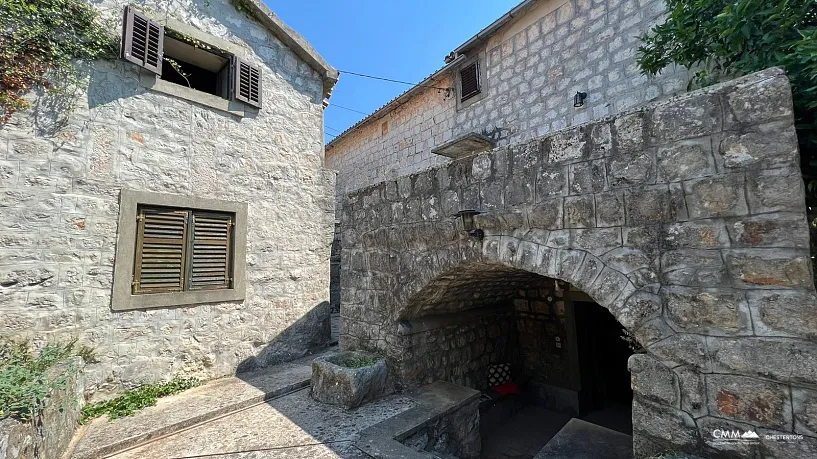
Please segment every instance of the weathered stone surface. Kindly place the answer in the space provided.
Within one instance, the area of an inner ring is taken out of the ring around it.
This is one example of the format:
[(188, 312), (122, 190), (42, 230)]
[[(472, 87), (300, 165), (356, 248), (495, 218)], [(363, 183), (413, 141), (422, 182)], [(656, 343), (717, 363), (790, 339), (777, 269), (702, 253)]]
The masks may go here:
[[(393, 389), (387, 386), (388, 370), (385, 360), (360, 352), (347, 351), (332, 356), (315, 358), (311, 367), (313, 372), (311, 390), (312, 397), (319, 401), (351, 409), (372, 401), (390, 393)], [(363, 366), (360, 362), (374, 360), (374, 364), (367, 363)]]
[(550, 138), (550, 149), (548, 153), (547, 162), (551, 164), (566, 162), (575, 162), (583, 159), (586, 155), (586, 135), (584, 127), (577, 127), (555, 135)]
[(648, 319), (654, 315), (660, 313), (662, 306), (660, 296), (647, 292), (639, 292), (629, 297), (624, 303), (622, 307), (614, 312), (620, 323), (627, 329), (632, 330), (637, 328)]
[(738, 374), (755, 375), (770, 378), (784, 382), (811, 384), (817, 379), (817, 344), (792, 339), (778, 338), (741, 338), (737, 339), (712, 337), (707, 339), (708, 348), (715, 371), (722, 373), (733, 372)]
[(747, 173), (747, 188), (746, 193), (750, 210), (754, 214), (774, 212), (787, 212), (802, 213), (805, 200), (804, 183), (796, 181), (800, 177), (799, 173), (793, 173), (785, 169), (769, 171), (758, 171)]
[(654, 186), (625, 191), (625, 200), (626, 206), (627, 224), (631, 226), (645, 225), (663, 223), (668, 221), (670, 214), (669, 195), (669, 191), (667, 187), (663, 185), (656, 185)]
[(708, 400), (708, 406), (710, 414), (738, 421), (771, 428), (782, 429), (791, 427), (792, 417), (791, 397), (788, 386), (740, 376), (714, 374), (706, 376)]
[(647, 345), (648, 351), (657, 357), (660, 361), (674, 363), (675, 365), (682, 364), (690, 365), (702, 370), (707, 370), (710, 366), (710, 356), (707, 350), (707, 345), (706, 341), (702, 336), (690, 334), (683, 334), (679, 333), (670, 336), (657, 342)]
[(664, 283), (670, 285), (709, 287), (730, 286), (727, 270), (719, 250), (694, 250), (688, 249), (665, 252), (661, 258), (661, 275)]
[(595, 195), (596, 226), (601, 227), (623, 226), (625, 222), (625, 202), (623, 193), (619, 192), (612, 192)]
[(706, 249), (711, 248), (726, 247), (730, 247), (730, 238), (725, 225), (721, 220), (702, 220), (698, 221), (671, 224), (663, 228), (663, 239), (667, 248), (673, 249), (690, 248), (701, 248)]
[(564, 204), (565, 228), (591, 228), (595, 227), (595, 215), (594, 200), (592, 196), (582, 196), (580, 197), (569, 197), (565, 198)]
[(616, 117), (614, 123), (614, 144), (620, 152), (625, 152), (641, 150), (645, 143), (645, 114), (642, 112), (636, 112), (631, 114), (626, 114)]
[(570, 194), (585, 194), (601, 192), (605, 187), (606, 183), (605, 174), (605, 164), (601, 161), (589, 161), (570, 165), (569, 169), (570, 173), (569, 182), (570, 180)]
[(720, 103), (716, 95), (697, 93), (675, 101), (658, 105), (653, 114), (650, 126), (650, 132), (655, 142), (659, 143), (709, 134), (717, 131), (721, 128), (722, 118)]
[(808, 233), (803, 231), (795, 231), (808, 225), (805, 216), (801, 214), (787, 214), (780, 213), (772, 215), (760, 215), (729, 220), (727, 226), (733, 247), (794, 247), (799, 248), (808, 247), (809, 243)]
[(682, 450), (694, 449), (699, 444), (700, 439), (695, 422), (688, 413), (678, 409), (635, 398), (633, 402), (633, 415), (634, 435), (636, 430), (647, 435), (666, 441)]
[(610, 187), (614, 189), (617, 188), (623, 188), (654, 183), (655, 181), (654, 152), (650, 151), (635, 153), (629, 153), (608, 157), (606, 161), (606, 171)]
[(792, 387), (792, 398), (794, 422), (794, 432), (802, 434), (817, 437), (817, 391), (810, 389), (796, 387)]
[(747, 305), (745, 299), (731, 290), (704, 290), (689, 288), (671, 287), (660, 292), (665, 300), (665, 308), (668, 319), (677, 326), (688, 332), (716, 335), (723, 334), (751, 334), (752, 328)]
[(663, 181), (670, 182), (693, 179), (713, 175), (715, 171), (710, 137), (687, 140), (672, 145), (660, 147), (657, 152), (657, 159), (658, 179)]
[(755, 335), (802, 337), (817, 342), (817, 297), (812, 293), (785, 291), (758, 291), (747, 293), (748, 302), (753, 318)]
[(681, 366), (673, 369), (678, 379), (681, 402), (681, 409), (689, 413), (694, 417), (699, 417), (708, 414), (706, 399), (706, 391), (704, 375), (690, 367)]
[(795, 166), (799, 160), (797, 137), (794, 127), (789, 123), (784, 122), (754, 127), (753, 131), (746, 133), (731, 133), (726, 135), (720, 143), (719, 148), (720, 161), (726, 170), (746, 169), (761, 166), (765, 168), (786, 167)]
[(700, 218), (721, 217), (726, 216), (740, 216), (748, 214), (748, 210), (744, 188), (744, 179), (742, 175), (728, 175), (715, 178), (707, 178), (683, 183), (689, 215), (692, 219)]
[(633, 391), (641, 396), (659, 403), (679, 407), (680, 401), (680, 394), (678, 380), (674, 372), (647, 354), (637, 353), (631, 356), (628, 361), (628, 369), (631, 373)]
[(807, 250), (775, 249), (743, 249), (729, 251), (725, 254), (735, 285), (744, 288), (785, 288), (810, 287), (813, 282), (808, 254)]
[(762, 123), (772, 120), (791, 117), (793, 113), (791, 88), (780, 79), (775, 77), (783, 74), (781, 69), (771, 69), (765, 74), (769, 77), (742, 84), (735, 85), (734, 89), (726, 94), (725, 101), (730, 112), (736, 122), (746, 125)]

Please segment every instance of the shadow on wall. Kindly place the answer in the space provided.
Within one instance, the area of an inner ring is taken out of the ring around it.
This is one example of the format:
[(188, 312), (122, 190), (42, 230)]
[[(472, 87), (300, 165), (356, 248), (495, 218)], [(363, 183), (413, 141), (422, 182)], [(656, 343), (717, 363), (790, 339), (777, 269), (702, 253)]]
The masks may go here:
[(324, 300), (280, 333), (261, 350), (256, 356), (247, 358), (237, 365), (236, 374), (240, 379), (242, 374), (260, 368), (286, 362), (315, 353), (324, 349), (328, 346), (331, 340), (330, 309), (329, 302)]

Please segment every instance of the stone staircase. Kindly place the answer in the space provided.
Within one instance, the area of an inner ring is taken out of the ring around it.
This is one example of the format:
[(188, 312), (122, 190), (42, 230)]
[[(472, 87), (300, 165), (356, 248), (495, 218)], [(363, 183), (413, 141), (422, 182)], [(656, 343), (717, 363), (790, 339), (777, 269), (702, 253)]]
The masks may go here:
[(311, 377), (311, 363), (317, 354), (302, 359), (234, 377), (221, 378), (173, 396), (159, 399), (157, 405), (143, 410), (132, 416), (110, 421), (106, 417), (98, 418), (79, 430), (63, 459), (95, 459), (112, 456), (141, 446), (249, 408), (270, 400), (289, 394), (309, 386)]

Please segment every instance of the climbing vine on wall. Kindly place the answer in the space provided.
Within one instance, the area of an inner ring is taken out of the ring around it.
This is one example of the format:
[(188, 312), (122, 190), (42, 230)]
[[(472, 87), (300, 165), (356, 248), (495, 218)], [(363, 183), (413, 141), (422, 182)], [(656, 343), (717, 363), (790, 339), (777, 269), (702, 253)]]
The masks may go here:
[(41, 87), (52, 93), (71, 96), (80, 78), (78, 64), (101, 58), (113, 57), (117, 54), (118, 38), (109, 32), (114, 29), (104, 25), (97, 11), (92, 5), (81, 0), (0, 0), (0, 122), (7, 122), (13, 113), (30, 107), (31, 103), (24, 96), (34, 89)]

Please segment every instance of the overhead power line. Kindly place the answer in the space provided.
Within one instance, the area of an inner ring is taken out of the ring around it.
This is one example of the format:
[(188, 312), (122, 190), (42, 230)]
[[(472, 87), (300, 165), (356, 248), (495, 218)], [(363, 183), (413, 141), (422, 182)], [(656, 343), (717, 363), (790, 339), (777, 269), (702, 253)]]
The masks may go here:
[(339, 70), (340, 74), (345, 74), (344, 73), (361, 77), (379, 80), (396, 83), (408, 85), (448, 91), (453, 88), (446, 88), (429, 85), (423, 85), (419, 83), (414, 83), (398, 80), (370, 75), (354, 72)]
[(364, 112), (346, 107), (335, 104), (332, 104), (330, 103), (329, 107), (335, 107), (354, 112), (365, 115), (369, 115), (369, 113)]

